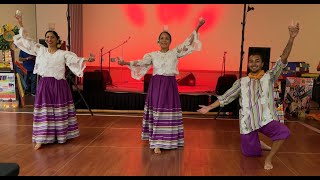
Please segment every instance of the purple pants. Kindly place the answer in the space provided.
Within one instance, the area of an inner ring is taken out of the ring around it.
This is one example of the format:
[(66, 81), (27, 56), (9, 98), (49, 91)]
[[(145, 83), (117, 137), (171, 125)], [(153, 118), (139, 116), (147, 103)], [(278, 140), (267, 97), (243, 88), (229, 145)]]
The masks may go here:
[(257, 130), (253, 131), (248, 134), (241, 134), (241, 147), (242, 153), (246, 156), (260, 156), (262, 155), (262, 151), (258, 133), (259, 132), (263, 134), (272, 139), (272, 141), (281, 140), (287, 139), (290, 135), (290, 131), (284, 124), (279, 122), (279, 121), (274, 120)]

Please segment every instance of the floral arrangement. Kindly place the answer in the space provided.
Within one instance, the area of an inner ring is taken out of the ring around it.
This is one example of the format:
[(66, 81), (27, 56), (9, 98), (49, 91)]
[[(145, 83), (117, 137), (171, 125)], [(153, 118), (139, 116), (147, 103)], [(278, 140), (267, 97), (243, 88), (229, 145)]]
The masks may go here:
[(13, 36), (19, 33), (19, 28), (17, 26), (13, 26), (10, 24), (6, 24), (1, 27), (0, 28), (0, 50), (7, 50), (11, 49), (13, 50), (15, 49), (15, 45), (13, 43)]

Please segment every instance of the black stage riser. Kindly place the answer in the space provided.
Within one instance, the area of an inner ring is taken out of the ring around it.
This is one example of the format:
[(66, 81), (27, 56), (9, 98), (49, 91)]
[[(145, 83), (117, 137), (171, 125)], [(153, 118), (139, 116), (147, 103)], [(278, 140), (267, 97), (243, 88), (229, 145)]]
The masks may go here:
[[(121, 93), (111, 92), (87, 93), (81, 91), (91, 109), (98, 109), (121, 110), (143, 110), (144, 108), (146, 93)], [(207, 95), (180, 94), (180, 98), (182, 111), (195, 112), (199, 109), (199, 105), (207, 105), (211, 102), (216, 99), (216, 97)], [(223, 108), (222, 112), (229, 112), (235, 109), (233, 103), (230, 107), (226, 105), (226, 108)], [(80, 102), (80, 103), (75, 105), (77, 109), (87, 109), (84, 103)], [(73, 94), (74, 102), (77, 102), (80, 97), (78, 92), (74, 91)], [(211, 110), (216, 113), (220, 108), (215, 108), (217, 109)]]

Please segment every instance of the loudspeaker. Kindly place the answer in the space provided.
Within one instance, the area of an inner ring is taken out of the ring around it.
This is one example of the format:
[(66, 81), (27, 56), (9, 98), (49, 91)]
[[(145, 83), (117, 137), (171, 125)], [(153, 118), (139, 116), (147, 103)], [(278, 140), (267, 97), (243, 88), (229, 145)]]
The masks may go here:
[[(262, 68), (265, 72), (269, 70), (270, 58), (270, 56), (271, 48), (267, 47), (249, 47), (248, 60), (249, 63), (249, 56), (254, 53), (260, 53), (262, 57), (263, 63), (264, 61), (264, 66)], [(249, 74), (250, 69), (249, 71), (248, 65), (247, 68), (247, 74)]]
[(233, 83), (237, 80), (237, 76), (232, 74), (226, 74), (224, 75), (219, 77), (218, 80), (216, 87), (216, 94), (219, 95), (223, 95), (226, 91), (232, 87)]
[(147, 93), (148, 91), (149, 84), (152, 78), (152, 74), (146, 74), (144, 77), (144, 92)]
[(183, 86), (195, 86), (196, 84), (195, 75), (194, 77), (193, 73), (191, 73), (189, 74), (183, 78), (178, 80), (177, 81), (178, 85)]
[[(226, 74), (224, 75), (219, 77), (218, 80), (216, 87), (216, 94), (218, 95), (222, 95), (228, 90), (229, 90), (237, 79), (237, 76), (232, 74)], [(238, 116), (238, 111), (239, 111), (238, 107), (239, 102), (239, 98), (238, 98), (234, 100), (234, 101), (227, 105), (222, 108), (221, 106), (218, 113), (218, 114), (216, 118), (219, 116), (220, 112), (224, 112), (233, 113), (231, 114), (235, 117)], [(211, 102), (215, 102), (217, 99), (217, 97), (215, 96), (211, 96)], [(213, 109), (212, 111), (214, 111)]]
[(91, 92), (104, 91), (106, 87), (106, 85), (105, 81), (102, 80), (102, 75), (100, 71), (97, 71), (93, 72), (86, 72), (84, 73), (83, 82), (83, 90), (86, 92)]
[[(103, 78), (105, 84), (110, 85), (112, 84), (112, 79), (110, 74), (108, 70), (102, 70)], [(95, 72), (100, 72), (100, 70), (95, 70)]]

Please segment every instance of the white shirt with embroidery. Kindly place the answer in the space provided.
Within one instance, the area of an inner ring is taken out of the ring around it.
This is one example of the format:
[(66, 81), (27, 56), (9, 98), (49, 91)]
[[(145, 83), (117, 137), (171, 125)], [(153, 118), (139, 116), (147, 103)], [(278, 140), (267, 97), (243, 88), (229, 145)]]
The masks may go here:
[(27, 52), (29, 54), (35, 55), (36, 57), (35, 65), (33, 73), (39, 75), (43, 77), (53, 77), (58, 80), (62, 79), (66, 79), (65, 76), (65, 66), (67, 65), (69, 68), (76, 76), (81, 77), (83, 76), (83, 71), (86, 66), (83, 57), (78, 57), (75, 53), (68, 51), (58, 49), (55, 53), (52, 54), (48, 52), (48, 48), (47, 48), (41, 44), (37, 43), (29, 37), (26, 31), (21, 27), (18, 34), (14, 36), (14, 43), (17, 47), (23, 51)]
[(222, 95), (217, 97), (220, 103), (221, 108), (222, 107), (230, 103), (238, 97), (240, 106), (239, 115), (240, 134), (247, 134), (260, 128), (274, 120), (279, 120), (279, 115), (275, 106), (274, 95), (274, 84), (278, 79), (282, 71), (287, 65), (282, 63), (280, 58), (275, 64), (272, 69), (268, 70), (261, 79), (252, 79), (248, 77), (244, 77), (235, 81), (232, 87), (228, 90)]
[[(146, 74), (153, 64), (153, 75), (154, 75), (174, 76), (179, 74), (179, 72), (177, 68), (178, 64), (178, 58), (180, 58), (191, 53), (195, 50), (200, 51), (201, 49), (201, 42), (199, 41), (198, 34), (194, 30), (190, 37), (187, 38), (183, 43), (179, 45), (175, 48), (164, 53), (157, 51), (145, 54), (142, 60), (135, 60), (138, 61), (136, 65), (133, 65), (133, 61), (131, 61), (129, 67), (131, 71), (131, 74), (132, 78), (139, 80)], [(190, 39), (191, 41), (192, 36), (194, 36), (194, 40), (192, 44), (190, 44)]]

